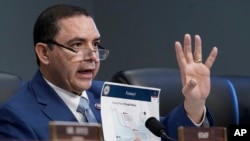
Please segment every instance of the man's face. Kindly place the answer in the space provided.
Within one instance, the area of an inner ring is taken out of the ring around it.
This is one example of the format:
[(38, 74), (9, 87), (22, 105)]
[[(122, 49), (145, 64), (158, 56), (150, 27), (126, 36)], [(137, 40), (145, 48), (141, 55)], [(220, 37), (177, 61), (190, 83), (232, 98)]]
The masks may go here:
[[(73, 52), (64, 48), (57, 47), (57, 45), (53, 45), (53, 50), (49, 52), (49, 62), (47, 65), (45, 70), (48, 78), (46, 78), (54, 84), (64, 89), (78, 94), (90, 87), (93, 79), (96, 75), (99, 69), (100, 63), (99, 59), (95, 52), (89, 53), (87, 57), (83, 55), (78, 56)], [(58, 22), (59, 29), (58, 33), (54, 39), (56, 42), (68, 47), (73, 48), (86, 48), (89, 50), (94, 50), (100, 42), (100, 35), (92, 18), (85, 16), (81, 15), (63, 19)], [(84, 50), (80, 50), (80, 54), (84, 54)]]

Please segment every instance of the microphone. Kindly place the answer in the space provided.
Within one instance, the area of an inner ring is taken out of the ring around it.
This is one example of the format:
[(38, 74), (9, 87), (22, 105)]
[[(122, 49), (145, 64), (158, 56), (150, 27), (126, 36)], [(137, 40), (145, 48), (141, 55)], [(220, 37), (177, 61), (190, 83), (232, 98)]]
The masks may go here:
[(168, 136), (165, 131), (165, 127), (154, 117), (151, 117), (147, 119), (145, 123), (145, 126), (155, 135), (159, 137), (161, 137), (169, 141), (177, 141), (173, 139)]

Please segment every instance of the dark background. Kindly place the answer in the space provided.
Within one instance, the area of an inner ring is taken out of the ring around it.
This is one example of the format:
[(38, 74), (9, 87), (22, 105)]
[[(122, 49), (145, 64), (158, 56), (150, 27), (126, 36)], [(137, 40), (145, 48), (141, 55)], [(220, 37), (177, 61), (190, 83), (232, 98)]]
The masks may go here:
[(174, 42), (178, 40), (182, 42), (185, 33), (189, 33), (192, 35), (199, 34), (203, 40), (203, 60), (208, 56), (213, 46), (217, 46), (219, 50), (218, 56), (211, 73), (213, 75), (245, 75), (250, 76), (250, 65), (247, 60), (250, 60), (249, 36), (250, 32), (250, 0), (150, 0), (52, 0), (42, 0), (38, 1), (30, 0), (4, 0), (0, 2), (0, 71), (6, 71), (20, 75), (23, 79), (27, 80), (31, 79), (37, 67), (33, 48), (32, 31), (35, 21), (40, 12), (50, 5), (61, 3), (66, 3), (85, 7), (93, 13), (97, 26), (102, 36), (102, 45), (110, 50), (110, 54), (109, 58), (101, 63), (101, 69), (96, 79), (109, 80), (114, 73), (120, 70), (125, 69), (148, 67), (159, 67), (178, 68), (177, 62), (175, 57)]

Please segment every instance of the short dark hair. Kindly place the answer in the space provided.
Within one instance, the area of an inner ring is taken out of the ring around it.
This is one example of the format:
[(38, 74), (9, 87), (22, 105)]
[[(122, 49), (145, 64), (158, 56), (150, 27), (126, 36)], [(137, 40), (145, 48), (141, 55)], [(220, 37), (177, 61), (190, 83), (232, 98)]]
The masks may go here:
[[(59, 32), (60, 28), (58, 25), (58, 21), (64, 18), (72, 17), (74, 16), (83, 15), (92, 17), (92, 15), (85, 9), (81, 7), (73, 6), (74, 5), (58, 4), (60, 5), (56, 5), (49, 7), (42, 12), (38, 17), (35, 23), (33, 30), (33, 42), (34, 46), (39, 42), (45, 42), (48, 40), (54, 39), (54, 38), (57, 34)], [(40, 65), (40, 62), (37, 56), (37, 64)]]

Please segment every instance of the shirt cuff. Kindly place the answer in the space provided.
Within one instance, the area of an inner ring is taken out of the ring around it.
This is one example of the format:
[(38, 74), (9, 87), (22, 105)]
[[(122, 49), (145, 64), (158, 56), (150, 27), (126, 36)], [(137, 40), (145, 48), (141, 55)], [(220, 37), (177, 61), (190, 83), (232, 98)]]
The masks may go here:
[(199, 123), (198, 124), (193, 121), (189, 115), (188, 116), (189, 118), (196, 127), (200, 127), (202, 125), (206, 118), (206, 107), (204, 105), (204, 112), (203, 117), (201, 122)]

